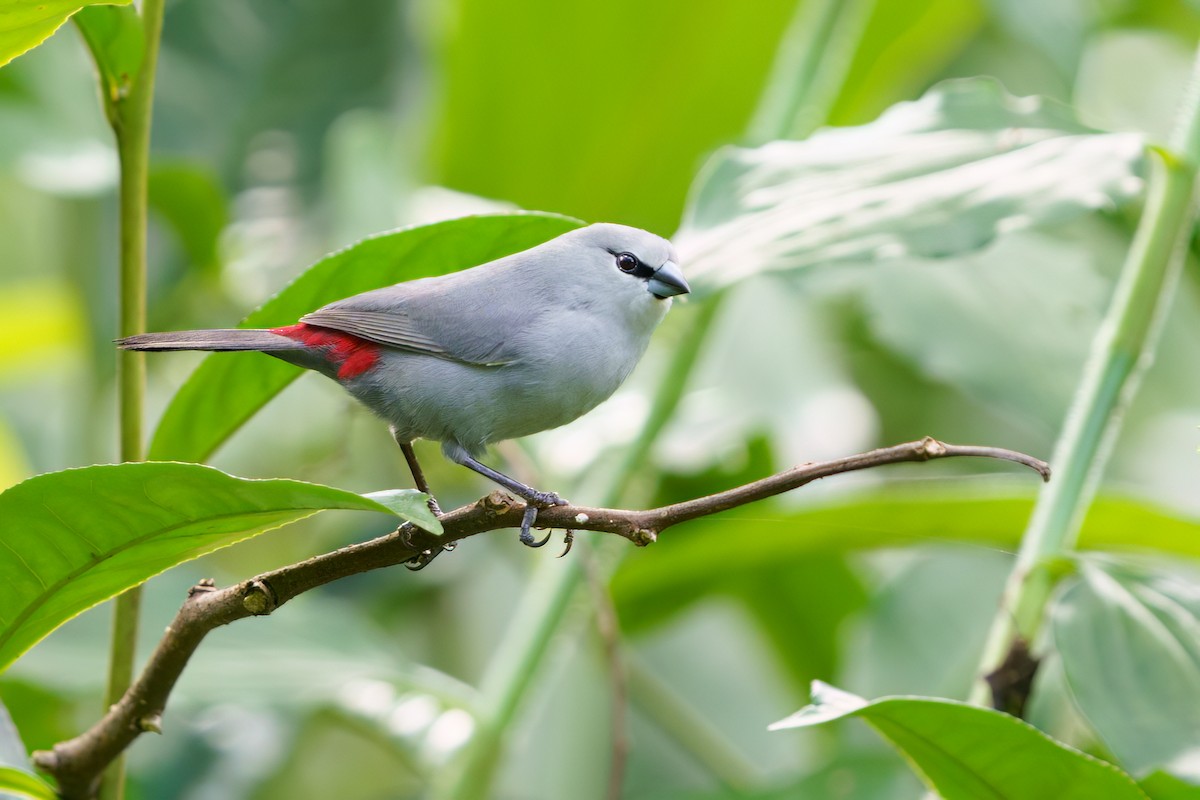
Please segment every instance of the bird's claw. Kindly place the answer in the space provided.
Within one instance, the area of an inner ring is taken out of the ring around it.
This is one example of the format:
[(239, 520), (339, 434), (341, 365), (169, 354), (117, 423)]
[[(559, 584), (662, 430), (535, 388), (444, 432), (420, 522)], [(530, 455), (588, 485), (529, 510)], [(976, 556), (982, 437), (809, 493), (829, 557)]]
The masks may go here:
[(565, 532), (564, 541), (565, 547), (558, 557), (561, 558), (567, 555), (570, 551), (574, 542), (575, 531), (571, 529), (567, 529)]
[(526, 546), (536, 548), (544, 546), (550, 538), (550, 532), (540, 541), (534, 539), (531, 529), (536, 521), (539, 510), (556, 506), (568, 505), (567, 501), (553, 492), (543, 492), (534, 490), (525, 499), (526, 503), (522, 518), (519, 541)]
[[(426, 549), (422, 550), (403, 563), (406, 568), (411, 571), (419, 571), (425, 568), (439, 555), (443, 552), (449, 552), (455, 549), (457, 545), (457, 541), (444, 544), (437, 548)], [(406, 547), (416, 547), (411, 538), (414, 528), (411, 523), (405, 523), (399, 530), (401, 541)]]
[(531, 502), (526, 506), (523, 514), (519, 538), (522, 544), (528, 547), (535, 548), (539, 548), (545, 545), (548, 541), (551, 534), (547, 533), (546, 537), (539, 541), (535, 540), (533, 535), (531, 529), (536, 519), (539, 507)]

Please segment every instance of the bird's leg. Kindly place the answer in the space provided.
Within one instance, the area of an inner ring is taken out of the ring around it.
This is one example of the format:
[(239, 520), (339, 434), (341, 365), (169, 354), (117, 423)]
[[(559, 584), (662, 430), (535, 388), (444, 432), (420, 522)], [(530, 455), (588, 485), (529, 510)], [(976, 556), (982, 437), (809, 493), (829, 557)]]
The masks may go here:
[(397, 435), (396, 429), (392, 427), (392, 434), (402, 452), (412, 475), (416, 488), (429, 496), (428, 506), (435, 516), (441, 516), (442, 512), (438, 503), (431, 491), (415, 453), (411, 441), (403, 441)]
[(558, 505), (567, 505), (566, 501), (553, 492), (541, 492), (483, 464), (458, 447), (443, 448), (447, 456), (452, 460), (486, 477), (525, 500), (526, 506), (522, 519), (520, 541), (528, 547), (541, 547), (548, 541), (550, 534), (540, 541), (535, 540), (531, 532), (532, 527), (536, 521), (538, 510)]
[[(431, 491), (410, 441), (405, 441), (400, 438), (393, 427), (391, 431), (404, 456), (413, 478), (415, 486), (420, 491), (428, 495), (428, 507), (434, 515), (440, 517), (442, 512), (438, 503)], [(451, 551), (456, 548), (456, 543), (449, 543), (436, 550), (424, 550), (404, 563), (410, 571), (418, 571), (425, 568), (437, 555), (444, 551)], [(413, 529), (411, 523), (406, 523), (407, 531), (402, 534), (406, 543), (411, 543), (410, 535)]]

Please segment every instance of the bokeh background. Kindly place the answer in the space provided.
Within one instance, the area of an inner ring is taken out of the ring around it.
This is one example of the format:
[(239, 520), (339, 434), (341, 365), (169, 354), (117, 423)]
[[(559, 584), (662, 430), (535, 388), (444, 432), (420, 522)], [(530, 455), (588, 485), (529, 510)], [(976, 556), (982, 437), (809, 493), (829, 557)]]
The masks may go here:
[[(318, 0), (175, 0), (167, 5), (153, 138), (150, 328), (217, 327), (232, 324), (322, 255), (376, 231), (482, 211), (526, 208), (674, 233), (696, 172), (718, 146), (745, 141), (795, 0), (568, 3), (546, 0), (363, 0), (350, 6)], [(628, 798), (727, 796), (731, 782), (767, 797), (913, 798), (921, 791), (905, 765), (869, 732), (850, 723), (824, 730), (767, 734), (766, 725), (804, 704), (813, 677), (871, 696), (894, 693), (964, 696), (1023, 522), (1014, 518), (1010, 541), (979, 541), (930, 529), (897, 542), (877, 514), (833, 516), (810, 547), (790, 514), (882, 477), (845, 476), (738, 515), (744, 526), (677, 528), (654, 547), (626, 554), (611, 587), (630, 671)], [(844, 293), (834, 280), (801, 287), (761, 277), (735, 287), (722, 305), (679, 410), (644, 468), (644, 504), (703, 494), (792, 465), (922, 436), (1001, 445), (1047, 457), (1126, 246), (1130, 220), (1116, 214), (1010, 240), (969, 266), (988, 280), (932, 271), (916, 284), (885, 274), (874, 294)], [(167, 736), (141, 739), (131, 752), (133, 798), (412, 797), (471, 731), (454, 698), (472, 693), (502, 643), (531, 573), (553, 557), (503, 534), (475, 538), (419, 575), (393, 571), (354, 577), (297, 600), (273, 616), (214, 632), (188, 669), (167, 713)], [(43, 46), (0, 70), (0, 488), (37, 473), (115, 459), (116, 160), (83, 41), (69, 24)], [(1087, 125), (1163, 138), (1189, 69), (1200, 13), (1184, 0), (876, 0), (833, 96), (828, 124), (860, 125), (945, 78), (994, 75), (1015, 95), (1042, 94), (1072, 105)], [(612, 687), (590, 595), (579, 597), (509, 740), (497, 798), (603, 797), (612, 737)], [(405, 469), (384, 427), (320, 377), (306, 375), (242, 430), (212, 462), (240, 476), (291, 476), (366, 492), (408, 484)], [(1108, 486), (1199, 514), (1194, 326), (1199, 300), (1191, 274), (1182, 284), (1161, 350), (1117, 447)], [(605, 474), (646, 416), (654, 383), (698, 307), (677, 307), (628, 387), (583, 421), (502, 449), (510, 468), (581, 502), (597, 502)], [(103, 606), (66, 625), (0, 678), (0, 693), (32, 749), (74, 735), (98, 715), (110, 612)], [(143, 629), (148, 648), (198, 577), (227, 582), (388, 530), (385, 521), (330, 513), (175, 569), (149, 584)], [(917, 490), (997, 487), (994, 468), (945, 462), (888, 474)], [(423, 446), (424, 462), (444, 507), (472, 500), (491, 488)], [(199, 358), (188, 354), (151, 360), (149, 407), (154, 418)], [(1039, 297), (1076, 297), (1070, 315), (1042, 316)], [(1070, 734), (1070, 715), (1049, 702), (1035, 713)], [(932, 296), (953, 313), (924, 313)], [(1034, 491), (1023, 476), (1004, 491)]]

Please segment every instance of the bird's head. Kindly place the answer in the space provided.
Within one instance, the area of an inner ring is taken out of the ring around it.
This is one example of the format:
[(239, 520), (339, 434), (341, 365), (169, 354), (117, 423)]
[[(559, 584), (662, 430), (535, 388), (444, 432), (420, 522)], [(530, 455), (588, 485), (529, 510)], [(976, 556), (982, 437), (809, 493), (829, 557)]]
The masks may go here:
[(673, 247), (666, 239), (636, 228), (608, 223), (598, 223), (569, 233), (560, 238), (569, 241), (571, 247), (578, 249), (591, 279), (605, 291), (637, 301), (668, 305), (671, 297), (688, 293), (690, 288), (681, 271)]

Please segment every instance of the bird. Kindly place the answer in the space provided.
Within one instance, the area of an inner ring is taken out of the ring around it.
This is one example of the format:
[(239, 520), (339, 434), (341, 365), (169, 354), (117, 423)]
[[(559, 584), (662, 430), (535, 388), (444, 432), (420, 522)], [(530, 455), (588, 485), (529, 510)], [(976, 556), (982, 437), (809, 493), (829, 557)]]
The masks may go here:
[(257, 351), (329, 377), (386, 423), (402, 451), (417, 489), (429, 495), (431, 511), (442, 514), (411, 445), (417, 439), (437, 441), (445, 458), (484, 476), (525, 501), (519, 540), (527, 546), (540, 547), (549, 539), (535, 540), (531, 531), (539, 510), (567, 503), (554, 492), (539, 491), (479, 461), (489, 445), (558, 427), (585, 414), (613, 394), (641, 359), (652, 335), (676, 297), (691, 292), (671, 242), (652, 233), (625, 225), (598, 223), (576, 229), (523, 251), (457, 272), (403, 282), (338, 300), (302, 316), (295, 324), (267, 329), (219, 329), (142, 333), (115, 340), (118, 348), (141, 351)]

